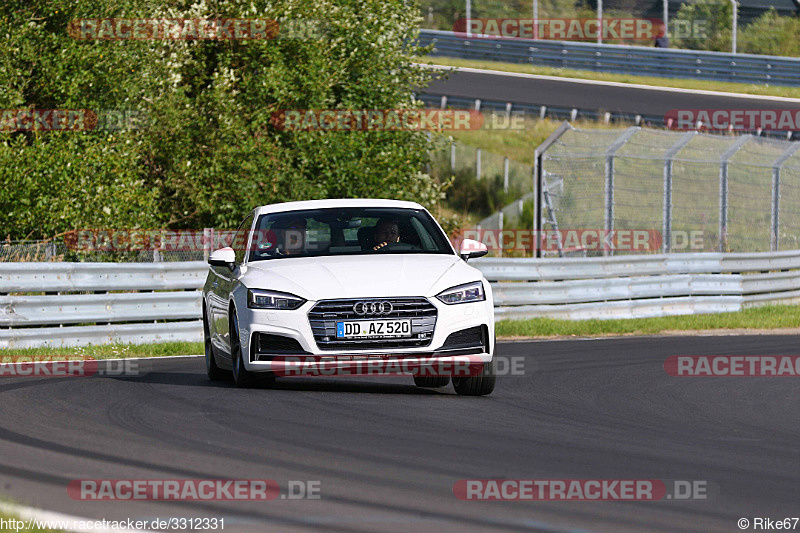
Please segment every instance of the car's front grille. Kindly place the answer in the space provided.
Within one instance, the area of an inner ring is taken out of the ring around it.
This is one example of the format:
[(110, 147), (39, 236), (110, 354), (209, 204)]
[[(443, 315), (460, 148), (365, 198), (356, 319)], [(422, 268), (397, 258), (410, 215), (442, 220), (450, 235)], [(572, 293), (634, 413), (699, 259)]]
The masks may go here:
[[(431, 343), (437, 316), (437, 308), (424, 297), (404, 297), (402, 298), (371, 298), (324, 300), (317, 303), (308, 313), (309, 321), (318, 347), (323, 350), (355, 349), (360, 350), (390, 348), (419, 347), (427, 346)], [(336, 339), (337, 321), (348, 320), (368, 320), (370, 319), (411, 319), (411, 336), (403, 338), (365, 339)], [(353, 308), (359, 302), (389, 302), (392, 306), (392, 311), (384, 315), (358, 315)]]

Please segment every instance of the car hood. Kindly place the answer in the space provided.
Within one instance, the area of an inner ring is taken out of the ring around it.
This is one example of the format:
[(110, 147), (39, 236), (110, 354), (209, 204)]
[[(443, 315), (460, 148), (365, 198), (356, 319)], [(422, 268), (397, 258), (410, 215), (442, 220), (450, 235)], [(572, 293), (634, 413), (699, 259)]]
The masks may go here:
[(248, 263), (240, 280), (246, 287), (266, 289), (288, 292), (309, 300), (344, 298), (410, 296), (432, 296), (452, 286), (482, 279), (480, 271), (468, 265), (456, 255), (412, 254), (395, 254), (378, 256), (351, 256), (275, 259)]

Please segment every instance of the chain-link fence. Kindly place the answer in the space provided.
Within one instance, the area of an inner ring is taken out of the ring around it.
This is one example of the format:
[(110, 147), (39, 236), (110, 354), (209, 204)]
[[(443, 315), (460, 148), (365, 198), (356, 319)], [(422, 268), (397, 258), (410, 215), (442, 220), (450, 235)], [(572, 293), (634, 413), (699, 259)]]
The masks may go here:
[[(534, 186), (533, 166), (523, 164), (492, 152), (459, 143), (452, 143), (431, 154), (430, 174), (441, 180), (454, 179), (453, 183), (447, 192), (446, 203), (450, 209), (462, 215), (462, 220), (472, 229), (493, 232), (501, 231), (505, 228), (531, 228), (533, 220)], [(503, 255), (503, 250), (495, 246), (490, 246), (491, 255)]]
[[(749, 135), (735, 136), (644, 129), (634, 127), (623, 130), (583, 130), (568, 128), (540, 156), (543, 194), (551, 197), (553, 216), (543, 215), (542, 230), (557, 224), (562, 228), (599, 229), (608, 232), (623, 230), (660, 231), (661, 247), (646, 251), (669, 252), (736, 251), (755, 252), (797, 248), (800, 226), (800, 143), (763, 138)], [(548, 191), (554, 184), (561, 186), (559, 191)]]
[[(484, 241), (495, 255), (534, 255), (534, 244), (520, 246), (517, 231), (533, 232), (525, 243), (538, 238), (539, 255), (583, 256), (637, 253), (698, 252), (758, 252), (800, 248), (800, 143), (747, 135), (720, 135), (639, 128), (581, 130), (565, 124), (540, 149), (537, 169), (473, 147), (453, 144), (432, 156), (432, 174), (440, 176), (450, 173), (456, 178), (448, 197), (452, 207), (477, 216), (471, 227), (494, 235), (479, 234), (495, 242)], [(517, 243), (508, 247), (503, 240)]]
[(216, 230), (207, 228), (198, 230), (142, 230), (132, 229), (116, 230), (110, 229), (88, 230), (78, 230), (43, 241), (0, 241), (0, 262), (133, 262), (137, 263), (162, 262), (205, 261), (211, 251), (230, 245), (234, 232), (230, 230)]

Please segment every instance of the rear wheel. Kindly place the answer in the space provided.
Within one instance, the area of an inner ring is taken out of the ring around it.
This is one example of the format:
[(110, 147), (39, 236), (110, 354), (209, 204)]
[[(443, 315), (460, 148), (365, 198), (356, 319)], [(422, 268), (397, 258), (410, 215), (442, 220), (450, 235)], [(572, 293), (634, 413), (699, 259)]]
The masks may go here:
[(255, 378), (254, 374), (246, 369), (243, 360), (241, 343), (239, 337), (239, 325), (238, 318), (234, 310), (231, 318), (230, 331), (231, 357), (232, 361), (233, 376), (235, 385), (240, 388), (245, 388), (250, 387), (255, 383)]
[(473, 396), (481, 396), (490, 394), (495, 388), (496, 377), (493, 370), (493, 362), (484, 363), (481, 372), (474, 376), (453, 378), (453, 383), (455, 390), (458, 395)]
[(414, 376), (414, 382), (416, 386), (424, 388), (432, 388), (443, 387), (448, 385), (450, 381), (450, 376)]
[(205, 361), (208, 378), (212, 381), (219, 381), (225, 378), (225, 372), (218, 367), (215, 358), (210, 338), (210, 332), (206, 316), (204, 311), (203, 323), (204, 337), (204, 343)]

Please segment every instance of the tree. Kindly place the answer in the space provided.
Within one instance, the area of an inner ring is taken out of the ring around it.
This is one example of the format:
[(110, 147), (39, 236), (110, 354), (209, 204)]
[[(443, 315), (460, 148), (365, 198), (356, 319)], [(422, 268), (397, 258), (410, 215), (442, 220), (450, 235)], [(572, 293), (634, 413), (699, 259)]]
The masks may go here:
[[(135, 111), (149, 118), (142, 129), (111, 131), (0, 133), (0, 224), (12, 238), (41, 237), (90, 225), (107, 226), (234, 227), (246, 211), (256, 205), (299, 199), (366, 196), (420, 200), (430, 205), (442, 197), (438, 184), (423, 172), (431, 142), (424, 132), (405, 131), (335, 132), (290, 132), (277, 130), (270, 116), (280, 109), (387, 109), (420, 107), (412, 92), (429, 81), (428, 71), (412, 64), (419, 6), (399, 0), (278, 1), (224, 0), (193, 3), (189, 1), (123, 0), (117, 2), (46, 0), (35, 3), (11, 0), (0, 7), (0, 47), (9, 52), (0, 59), (0, 109), (75, 109)], [(274, 19), (287, 28), (316, 28), (318, 33), (299, 37), (285, 33), (275, 40), (77, 40), (69, 33), (76, 18)]]

